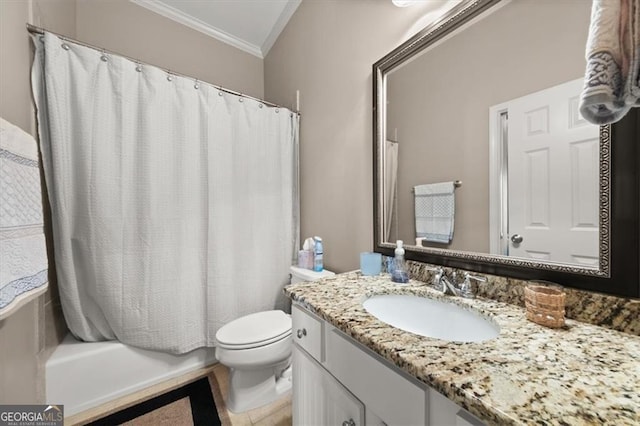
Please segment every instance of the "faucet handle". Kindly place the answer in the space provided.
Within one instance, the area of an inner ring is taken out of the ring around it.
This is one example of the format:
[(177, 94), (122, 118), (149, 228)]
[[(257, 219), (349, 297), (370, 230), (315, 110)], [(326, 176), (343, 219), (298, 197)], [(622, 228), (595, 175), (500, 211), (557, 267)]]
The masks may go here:
[(472, 279), (481, 282), (486, 282), (487, 280), (487, 278), (483, 276), (476, 275), (472, 275), (468, 272), (465, 272), (465, 281), (468, 277), (468, 279)]
[(428, 270), (436, 273), (433, 278), (433, 284), (435, 285), (439, 285), (442, 278), (444, 274), (444, 269), (441, 267), (432, 268), (430, 267), (426, 267), (426, 270)]
[(464, 281), (461, 286), (460, 291), (460, 296), (467, 298), (475, 298), (471, 285), (470, 280), (472, 279), (477, 281), (486, 282), (487, 280), (485, 277), (481, 276), (472, 275), (468, 272), (464, 272)]

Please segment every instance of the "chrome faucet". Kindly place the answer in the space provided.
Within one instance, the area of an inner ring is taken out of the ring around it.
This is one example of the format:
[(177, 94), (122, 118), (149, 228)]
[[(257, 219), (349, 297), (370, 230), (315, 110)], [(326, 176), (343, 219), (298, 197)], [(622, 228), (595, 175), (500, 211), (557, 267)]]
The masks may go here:
[(456, 281), (452, 282), (447, 278), (447, 276), (443, 274), (440, 281), (441, 281), (441, 291), (445, 294), (449, 294), (455, 296), (460, 296), (461, 294), (460, 290), (456, 287), (455, 282)]
[(440, 291), (444, 294), (448, 294), (456, 296), (460, 296), (460, 290), (457, 289), (455, 283), (455, 277), (454, 282), (450, 281), (448, 277), (446, 276), (443, 268), (434, 268), (436, 269), (428, 268), (436, 273), (433, 278), (433, 283), (439, 291)]
[(427, 268), (430, 270), (436, 272), (433, 278), (433, 283), (439, 291), (440, 291), (444, 294), (469, 298), (474, 298), (475, 296), (472, 290), (470, 281), (473, 280), (485, 282), (487, 278), (480, 276), (472, 275), (468, 272), (464, 272), (464, 279), (459, 288), (456, 282), (456, 273), (454, 270), (452, 281), (446, 275), (443, 268)]

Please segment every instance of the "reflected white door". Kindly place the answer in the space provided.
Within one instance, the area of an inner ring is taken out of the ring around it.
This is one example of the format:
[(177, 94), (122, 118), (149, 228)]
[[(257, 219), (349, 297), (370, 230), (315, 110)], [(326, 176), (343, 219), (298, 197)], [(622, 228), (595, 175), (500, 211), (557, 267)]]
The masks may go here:
[(598, 267), (599, 187), (599, 127), (586, 122), (579, 113), (578, 103), (583, 81), (578, 79), (508, 102), (508, 202), (509, 255), (539, 260), (578, 264), (585, 267)]

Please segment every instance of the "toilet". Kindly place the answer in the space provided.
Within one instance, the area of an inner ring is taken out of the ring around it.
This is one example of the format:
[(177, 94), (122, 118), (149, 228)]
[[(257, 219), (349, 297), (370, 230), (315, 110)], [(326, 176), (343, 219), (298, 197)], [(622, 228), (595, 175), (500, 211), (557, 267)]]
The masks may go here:
[[(229, 368), (229, 380), (227, 408), (236, 413), (247, 411), (267, 404), (281, 397), (291, 389), (292, 324), (290, 315), (280, 310), (272, 310), (250, 314), (234, 320), (220, 328), (216, 334), (216, 357), (219, 362)], [(316, 272), (291, 266), (291, 282), (313, 281), (335, 274), (329, 271)]]

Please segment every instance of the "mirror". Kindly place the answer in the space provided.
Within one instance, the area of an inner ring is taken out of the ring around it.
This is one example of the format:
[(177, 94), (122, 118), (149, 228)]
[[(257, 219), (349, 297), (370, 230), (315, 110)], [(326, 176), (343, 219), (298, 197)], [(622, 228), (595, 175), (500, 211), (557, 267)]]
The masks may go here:
[[(591, 2), (542, 2), (531, 0), (461, 2), (436, 22), (374, 64), (374, 234), (376, 250), (390, 255), (397, 239), (404, 240), (409, 259), (522, 278), (548, 279), (568, 286), (638, 297), (638, 202), (638, 179), (637, 111), (616, 124), (600, 127), (587, 123), (579, 113), (578, 103), (585, 67), (584, 52), (589, 26)], [(631, 176), (631, 181), (622, 186), (623, 176)]]

